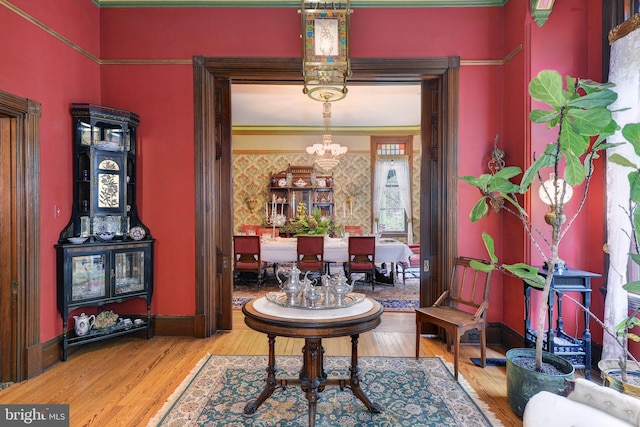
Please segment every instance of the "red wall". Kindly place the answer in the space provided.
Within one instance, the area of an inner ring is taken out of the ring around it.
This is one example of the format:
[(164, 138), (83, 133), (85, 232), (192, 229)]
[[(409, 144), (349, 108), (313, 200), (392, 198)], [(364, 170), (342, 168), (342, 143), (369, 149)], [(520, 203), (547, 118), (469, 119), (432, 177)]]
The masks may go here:
[[(102, 60), (164, 60), (164, 63), (144, 65), (108, 64), (100, 66), (79, 52), (0, 5), (0, 39), (12, 42), (0, 44), (0, 89), (43, 103), (41, 127), (41, 209), (42, 313), (41, 338), (43, 342), (61, 333), (61, 322), (55, 306), (55, 272), (53, 244), (68, 220), (71, 203), (71, 139), (69, 106), (70, 102), (93, 102), (134, 111), (142, 117), (139, 129), (141, 174), (140, 215), (157, 240), (155, 271), (156, 284), (152, 312), (161, 315), (192, 315), (195, 309), (194, 196), (193, 109), (192, 66), (171, 60), (189, 60), (195, 55), (289, 57), (300, 57), (299, 16), (295, 8), (285, 9), (181, 8), (99, 9), (89, 0), (47, 0), (10, 0), (13, 4)], [(586, 53), (586, 39), (598, 20), (588, 17), (584, 0), (566, 0), (557, 4), (546, 26), (534, 29), (523, 2), (509, 2), (504, 7), (448, 8), (356, 9), (352, 16), (351, 52), (353, 57), (427, 57), (456, 55), (461, 57), (460, 90), (459, 175), (475, 175), (486, 172), (487, 157), (496, 133), (511, 165), (527, 162), (527, 98), (524, 91), (531, 70), (544, 65), (585, 73), (600, 64)], [(520, 230), (495, 215), (480, 224), (471, 224), (467, 217), (475, 194), (463, 185), (459, 185), (459, 253), (468, 255), (485, 256), (479, 233), (486, 229), (498, 240), (513, 244), (506, 253), (527, 254)], [(496, 274), (493, 285), (489, 321), (505, 322), (519, 332), (522, 327), (522, 291), (520, 286), (501, 286), (504, 278)], [(578, 249), (576, 257), (566, 257), (578, 267), (594, 269), (597, 264), (582, 265), (582, 259), (591, 259), (585, 249)], [(578, 228), (577, 246), (584, 245), (585, 223)], [(521, 44), (524, 48), (506, 63), (500, 62)], [(53, 205), (62, 207), (62, 218), (53, 218)], [(589, 244), (599, 237), (589, 236)]]
[[(41, 224), (40, 228), (41, 258), (41, 342), (61, 334), (62, 322), (56, 308), (55, 267), (55, 255), (53, 246), (57, 241), (60, 232), (69, 221), (72, 201), (71, 172), (72, 168), (71, 149), (71, 117), (69, 111), (69, 103), (79, 101), (100, 103), (100, 68), (98, 64), (29, 22), (4, 6), (0, 7), (0, 89), (21, 97), (32, 99), (41, 103), (40, 138)], [(23, 11), (42, 21), (62, 35), (76, 42), (95, 55), (99, 57), (99, 10), (91, 1), (61, 0), (54, 2), (43, 0), (17, 0), (11, 2)], [(61, 216), (56, 218), (54, 214), (54, 205), (61, 207)]]

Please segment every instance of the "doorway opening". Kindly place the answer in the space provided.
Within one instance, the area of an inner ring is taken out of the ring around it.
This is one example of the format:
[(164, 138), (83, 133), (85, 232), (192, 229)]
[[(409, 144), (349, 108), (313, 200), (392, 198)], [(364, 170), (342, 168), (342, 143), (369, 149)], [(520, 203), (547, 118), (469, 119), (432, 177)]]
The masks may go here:
[[(231, 81), (262, 82), (266, 81), (300, 83), (299, 58), (207, 58), (194, 56), (194, 81), (196, 200), (196, 246), (196, 336), (209, 336), (218, 330), (231, 329), (232, 299), (232, 277), (231, 270), (233, 226), (232, 222), (231, 155)], [(352, 59), (353, 76), (350, 81), (389, 84), (404, 82), (418, 82), (421, 86), (421, 139), (423, 156), (420, 168), (420, 187), (429, 190), (421, 192), (421, 268), (420, 305), (432, 303), (441, 291), (438, 277), (446, 274), (456, 253), (457, 242), (456, 187), (450, 178), (456, 176), (457, 164), (457, 120), (459, 57), (448, 58)]]

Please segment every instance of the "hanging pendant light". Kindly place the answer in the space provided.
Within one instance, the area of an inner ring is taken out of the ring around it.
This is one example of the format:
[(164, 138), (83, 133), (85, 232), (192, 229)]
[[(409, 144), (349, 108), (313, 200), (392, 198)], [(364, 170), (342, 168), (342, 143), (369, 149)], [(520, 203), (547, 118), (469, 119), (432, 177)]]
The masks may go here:
[(338, 100), (346, 96), (347, 90), (346, 81), (351, 75), (349, 55), (349, 29), (350, 1), (340, 2), (325, 2), (301, 0), (301, 11), (302, 21), (301, 36), (303, 43), (303, 67), (302, 72), (304, 80), (303, 94), (308, 94), (311, 98), (322, 101), (322, 97), (312, 88), (316, 87), (326, 91), (332, 91), (333, 100)]

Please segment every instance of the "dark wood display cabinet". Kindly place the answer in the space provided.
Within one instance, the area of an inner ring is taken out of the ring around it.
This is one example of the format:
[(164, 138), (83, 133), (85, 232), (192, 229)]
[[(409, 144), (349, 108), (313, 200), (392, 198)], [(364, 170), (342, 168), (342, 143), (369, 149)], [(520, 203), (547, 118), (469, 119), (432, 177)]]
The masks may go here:
[[(56, 248), (57, 260), (57, 305), (63, 322), (63, 339), (62, 360), (66, 360), (69, 347), (146, 330), (147, 339), (151, 337), (151, 320), (150, 309), (153, 290), (153, 251), (154, 241), (149, 230), (141, 221), (137, 212), (136, 189), (137, 182), (136, 165), (138, 115), (128, 111), (91, 104), (71, 104), (73, 138), (73, 201), (71, 219), (60, 235)], [(94, 306), (103, 313), (107, 308), (119, 316), (118, 322), (105, 327), (89, 329), (86, 333), (78, 334), (68, 322), (71, 313), (82, 308)], [(119, 304), (129, 299), (143, 299), (147, 309), (137, 314), (118, 313)]]
[(270, 200), (267, 216), (272, 216), (274, 209), (277, 214), (282, 214), (287, 218), (292, 218), (296, 216), (298, 203), (303, 202), (307, 208), (307, 214), (311, 214), (314, 209), (319, 209), (323, 217), (333, 218), (334, 214), (333, 176), (329, 174), (320, 174), (314, 166), (290, 166), (287, 169), (272, 175), (269, 188)]

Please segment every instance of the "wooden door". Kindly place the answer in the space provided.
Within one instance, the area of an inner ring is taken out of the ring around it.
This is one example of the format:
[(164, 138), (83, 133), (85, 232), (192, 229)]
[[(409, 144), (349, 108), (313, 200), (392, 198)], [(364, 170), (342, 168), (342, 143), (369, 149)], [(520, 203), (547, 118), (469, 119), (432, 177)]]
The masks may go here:
[(12, 118), (0, 118), (0, 189), (0, 238), (0, 278), (0, 381), (15, 381), (17, 375), (16, 348), (17, 350), (15, 317), (16, 303), (16, 291), (12, 277), (12, 271), (15, 260), (15, 256), (12, 249), (12, 218), (11, 211), (13, 192), (13, 185), (11, 177), (11, 171), (14, 161), (11, 154), (16, 145), (16, 120)]

